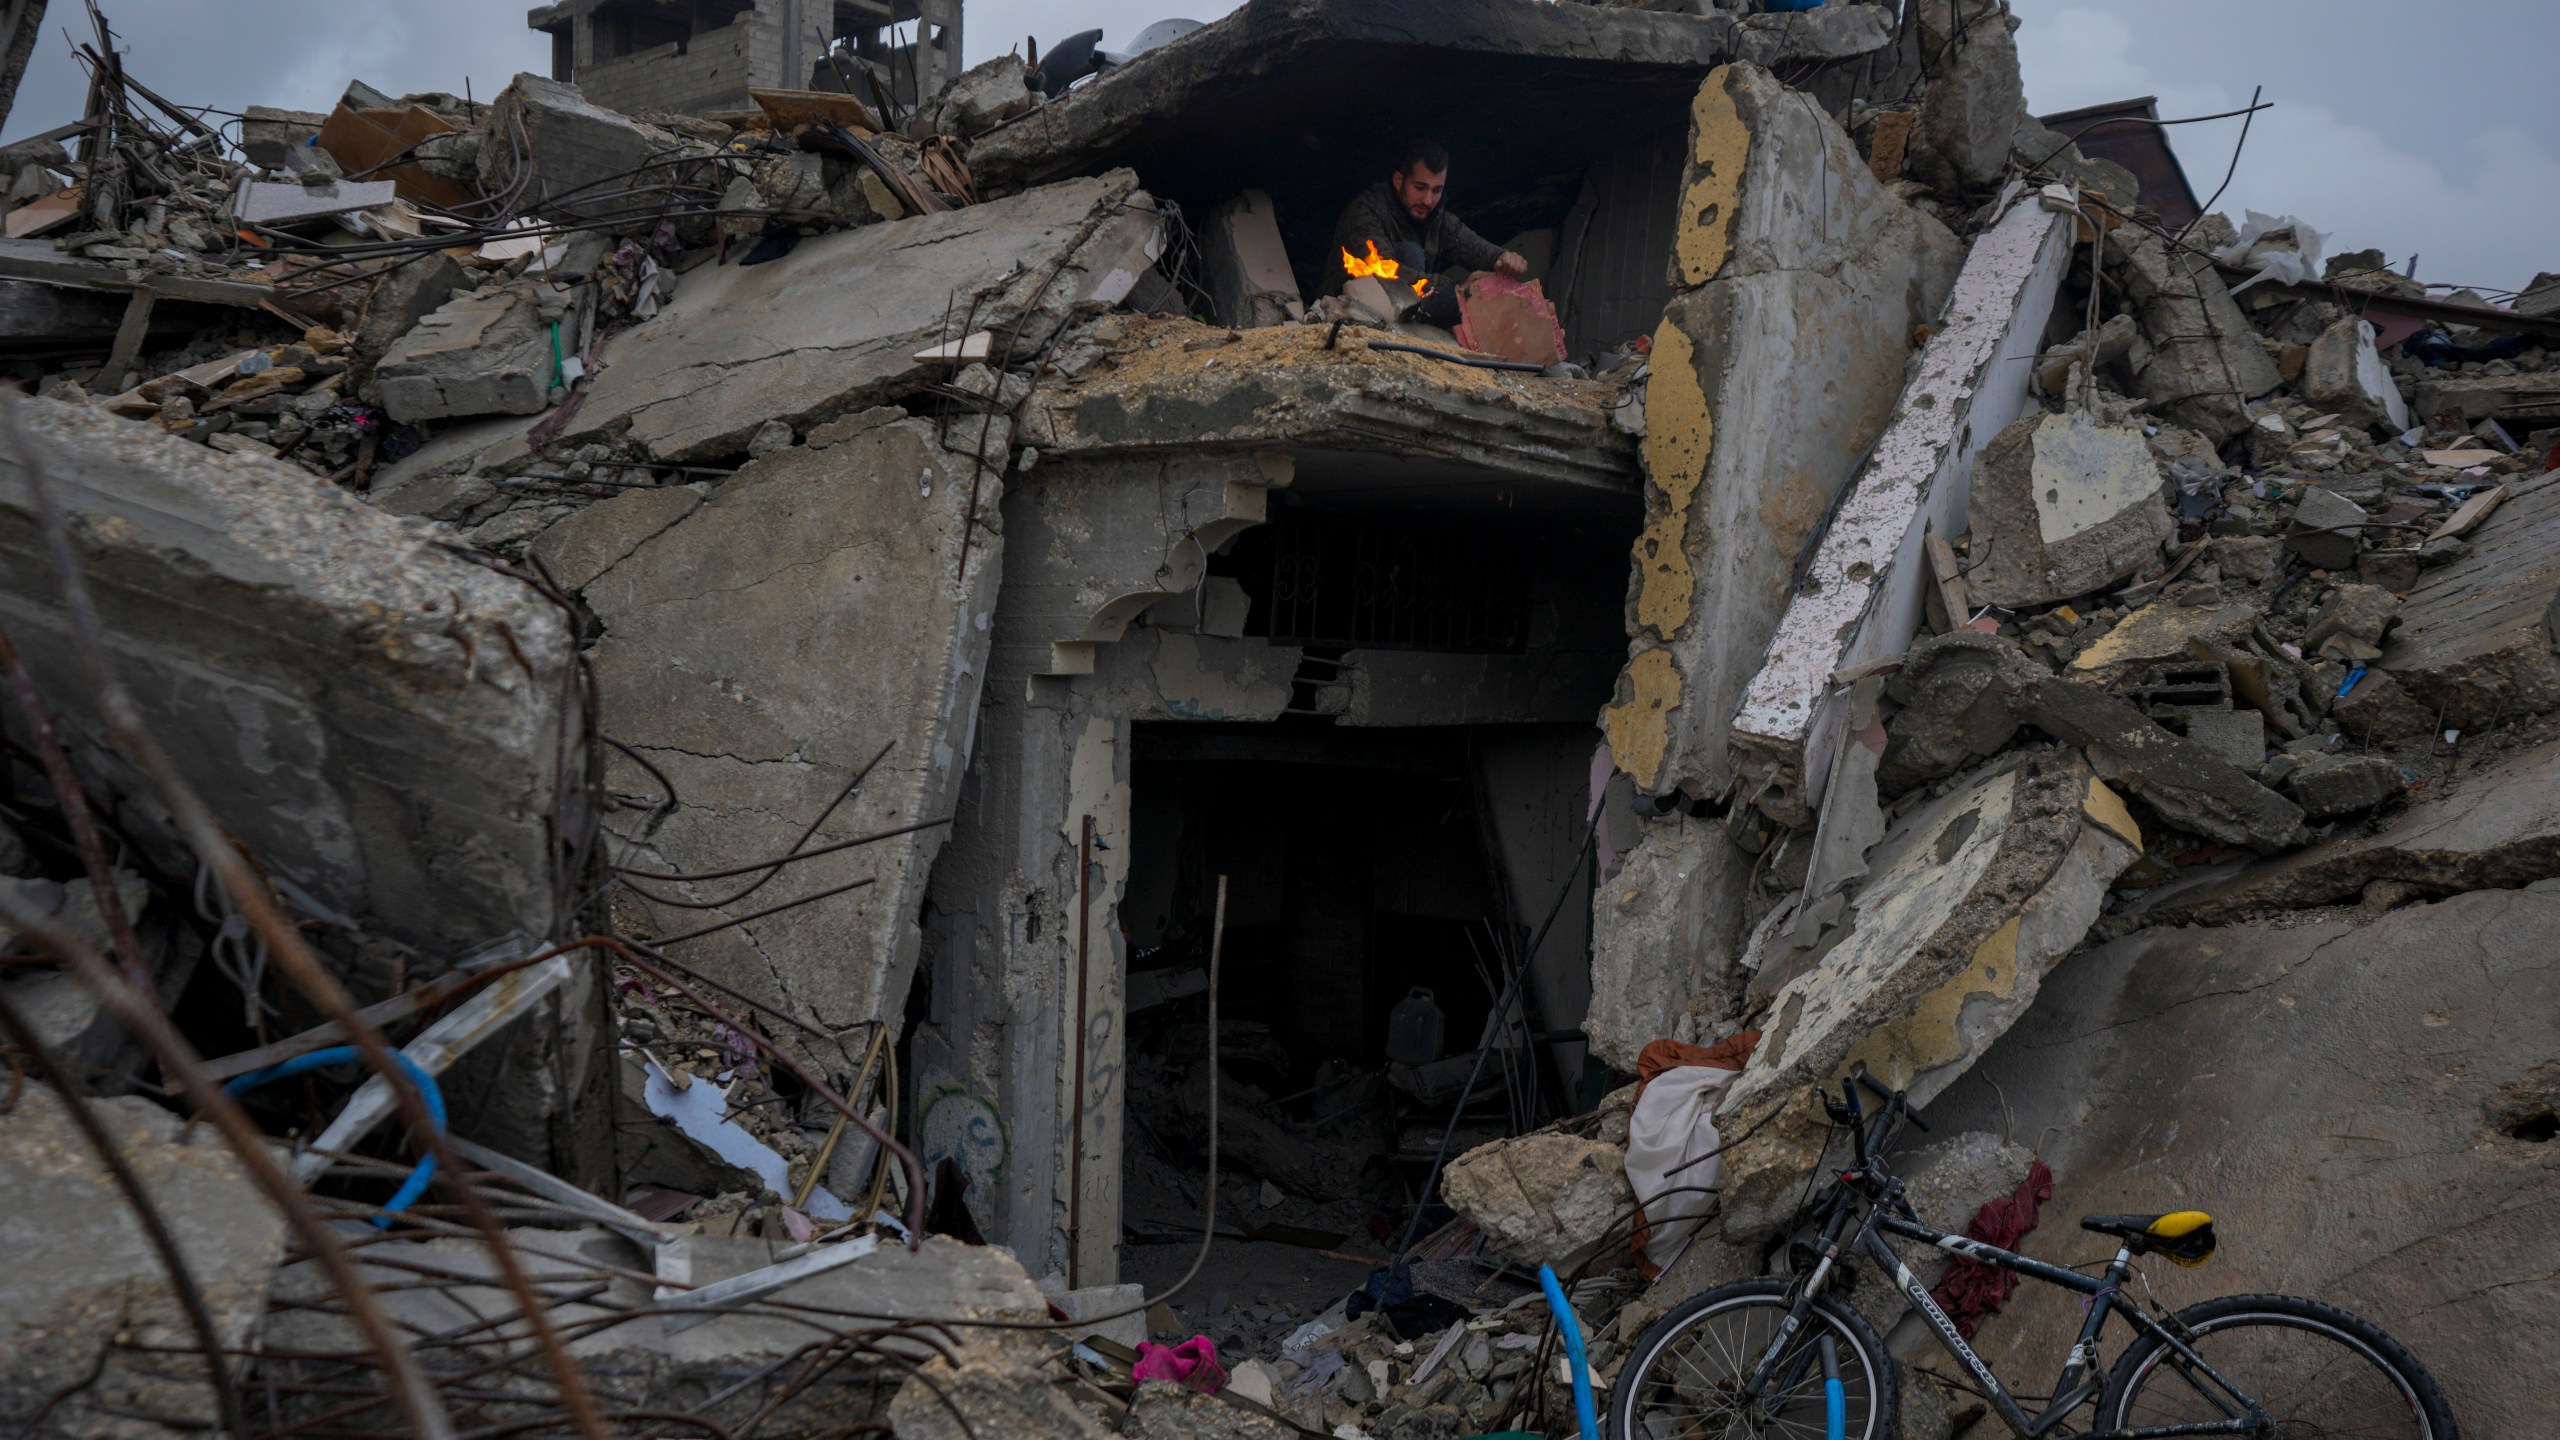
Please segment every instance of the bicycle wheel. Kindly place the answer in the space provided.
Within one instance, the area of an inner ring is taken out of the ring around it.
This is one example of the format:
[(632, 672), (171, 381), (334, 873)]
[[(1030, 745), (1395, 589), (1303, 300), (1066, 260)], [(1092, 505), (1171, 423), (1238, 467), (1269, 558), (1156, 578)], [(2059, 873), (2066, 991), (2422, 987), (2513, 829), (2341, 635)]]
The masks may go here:
[[(2272, 1436), (2351, 1440), (2458, 1440), (2454, 1418), (2431, 1377), (2408, 1350), (2367, 1320), (2316, 1301), (2276, 1295), (2238, 1295), (2205, 1302), (2177, 1313), (2188, 1345), (2210, 1369), (2257, 1403), (2273, 1422)], [(2133, 1430), (2226, 1420), (2244, 1412), (2227, 1391), (2154, 1334), (2146, 1331), (2118, 1360), (2098, 1410), (2107, 1428)]]
[(1777, 1377), (1756, 1405), (1743, 1406), (1737, 1394), (1786, 1319), (1789, 1284), (1775, 1279), (1742, 1282), (1710, 1290), (1670, 1312), (1640, 1337), (1618, 1375), (1605, 1433), (1609, 1440), (1822, 1440), (1826, 1433), (1825, 1381), (1817, 1340), (1826, 1334), (1835, 1341), (1847, 1407), (1847, 1440), (1886, 1440), (1897, 1435), (1897, 1379), (1883, 1343), (1860, 1314), (1828, 1295), (1818, 1298), (1807, 1322), (1783, 1354)]

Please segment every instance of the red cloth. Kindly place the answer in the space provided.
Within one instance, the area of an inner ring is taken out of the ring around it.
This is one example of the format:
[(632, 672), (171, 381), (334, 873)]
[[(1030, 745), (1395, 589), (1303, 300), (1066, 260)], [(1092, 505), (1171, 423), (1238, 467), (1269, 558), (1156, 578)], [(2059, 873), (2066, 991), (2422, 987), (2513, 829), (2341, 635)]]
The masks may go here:
[(1133, 1380), (1167, 1380), (1204, 1394), (1215, 1394), (1226, 1386), (1228, 1376), (1218, 1361), (1214, 1342), (1206, 1335), (1196, 1335), (1176, 1346), (1170, 1347), (1144, 1342), (1138, 1347), (1139, 1357), (1132, 1369)]
[[(1999, 1311), (2021, 1282), (2018, 1274), (1960, 1256), (1952, 1260), (1931, 1295), (1966, 1339), (1973, 1337), (1981, 1319)], [(2010, 1196), (1982, 1205), (1965, 1231), (1969, 1238), (2006, 1249), (2015, 1249), (2020, 1240), (2038, 1227), (2041, 1204), (2053, 1196), (2053, 1176), (2042, 1158), (2034, 1159), (2028, 1176)]]

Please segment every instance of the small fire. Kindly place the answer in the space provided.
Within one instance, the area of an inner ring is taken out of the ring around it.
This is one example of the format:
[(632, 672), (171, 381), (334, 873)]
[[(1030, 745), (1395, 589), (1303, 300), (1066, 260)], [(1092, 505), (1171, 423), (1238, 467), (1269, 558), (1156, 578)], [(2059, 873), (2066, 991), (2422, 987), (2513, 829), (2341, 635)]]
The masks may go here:
[[(1367, 252), (1366, 259), (1356, 256), (1346, 249), (1341, 252), (1346, 275), (1354, 278), (1373, 277), (1383, 281), (1400, 279), (1400, 267), (1396, 261), (1381, 254), (1372, 239), (1364, 242)], [(1412, 281), (1410, 287), (1416, 296), (1423, 296), (1429, 293), (1430, 279), (1426, 277)]]

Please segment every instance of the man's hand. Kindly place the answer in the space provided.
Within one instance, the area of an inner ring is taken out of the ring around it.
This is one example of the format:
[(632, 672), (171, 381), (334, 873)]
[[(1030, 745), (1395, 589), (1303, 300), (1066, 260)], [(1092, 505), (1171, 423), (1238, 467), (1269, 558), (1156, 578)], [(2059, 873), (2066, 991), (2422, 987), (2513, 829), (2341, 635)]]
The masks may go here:
[(1505, 252), (1498, 258), (1495, 269), (1504, 277), (1516, 280), (1524, 278), (1528, 270), (1527, 262), (1521, 255), (1511, 252)]

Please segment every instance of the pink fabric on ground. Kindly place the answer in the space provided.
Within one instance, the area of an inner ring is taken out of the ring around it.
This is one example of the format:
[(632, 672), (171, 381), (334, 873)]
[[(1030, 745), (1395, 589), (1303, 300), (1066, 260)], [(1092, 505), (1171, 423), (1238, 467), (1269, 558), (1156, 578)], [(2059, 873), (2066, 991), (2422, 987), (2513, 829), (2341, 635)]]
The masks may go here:
[(1228, 1377), (1218, 1361), (1214, 1342), (1206, 1335), (1196, 1335), (1176, 1346), (1169, 1347), (1143, 1341), (1138, 1347), (1139, 1357), (1132, 1369), (1133, 1379), (1141, 1382), (1152, 1379), (1170, 1381), (1205, 1394), (1214, 1394), (1225, 1387)]

